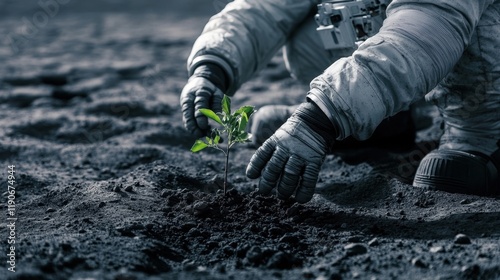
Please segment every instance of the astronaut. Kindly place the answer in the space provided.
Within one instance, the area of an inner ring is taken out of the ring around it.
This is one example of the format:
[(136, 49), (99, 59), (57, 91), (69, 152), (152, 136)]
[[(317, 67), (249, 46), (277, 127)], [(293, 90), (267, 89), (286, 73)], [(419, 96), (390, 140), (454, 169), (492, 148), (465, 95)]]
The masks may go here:
[[(451, 0), (393, 0), (384, 11), (384, 23), (371, 34), (341, 13), (339, 17), (324, 17), (326, 5), (335, 4), (338, 9), (352, 1), (276, 0), (234, 0), (223, 11), (212, 17), (195, 43), (188, 59), (189, 79), (181, 94), (180, 102), (186, 129), (198, 136), (204, 135), (209, 127), (207, 119), (197, 110), (201, 108), (219, 109), (223, 93), (232, 96), (240, 86), (265, 66), (280, 48), (284, 47), (285, 63), (292, 76), (311, 85), (305, 102), (296, 107), (263, 107), (255, 118), (252, 129), (257, 140), (264, 142), (252, 157), (246, 171), (248, 178), (259, 179), (259, 191), (266, 195), (276, 188), (277, 197), (284, 199), (294, 196), (296, 201), (304, 203), (312, 199), (321, 166), (328, 151), (349, 137), (364, 140), (375, 137), (388, 138), (406, 135), (410, 138), (415, 134), (405, 114), (410, 105), (423, 97), (437, 105), (444, 119), (444, 131), (438, 148), (424, 157), (415, 175), (413, 186), (455, 192), (482, 195), (500, 194), (500, 0), (455, 1)], [(356, 45), (344, 44), (350, 37), (335, 22), (354, 24), (357, 40), (364, 36)], [(260, 128), (271, 127), (278, 118), (284, 122), (266, 141)], [(368, 21), (378, 15), (370, 9), (364, 12)], [(379, 129), (391, 124), (390, 119), (403, 120), (393, 122), (392, 129)], [(385, 1), (376, 0), (364, 2), (379, 5)]]

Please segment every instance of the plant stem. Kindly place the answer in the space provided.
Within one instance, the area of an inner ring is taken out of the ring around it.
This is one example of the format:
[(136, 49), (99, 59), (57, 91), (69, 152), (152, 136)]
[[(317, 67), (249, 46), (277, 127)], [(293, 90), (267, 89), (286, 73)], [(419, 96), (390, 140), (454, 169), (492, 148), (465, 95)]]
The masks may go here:
[(227, 181), (229, 165), (229, 145), (228, 145), (226, 154), (225, 167), (224, 185), (224, 195), (226, 195), (227, 185)]

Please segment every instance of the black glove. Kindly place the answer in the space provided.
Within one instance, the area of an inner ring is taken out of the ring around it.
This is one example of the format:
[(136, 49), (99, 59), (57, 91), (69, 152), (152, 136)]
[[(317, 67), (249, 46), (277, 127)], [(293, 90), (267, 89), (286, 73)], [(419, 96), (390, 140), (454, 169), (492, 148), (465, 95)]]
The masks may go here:
[(325, 114), (312, 102), (301, 104), (290, 118), (258, 149), (252, 157), (246, 171), (247, 176), (252, 179), (260, 177), (259, 190), (262, 194), (269, 194), (273, 188), (277, 186), (277, 193), (279, 198), (286, 199), (295, 193), (295, 200), (301, 203), (307, 202), (312, 198), (320, 170), (326, 154), (337, 136), (337, 131)]
[(183, 121), (185, 128), (197, 137), (201, 137), (206, 135), (210, 129), (207, 117), (198, 111), (203, 108), (211, 109), (215, 112), (222, 112), (221, 102), (227, 87), (226, 81), (227, 81), (224, 71), (218, 66), (214, 64), (209, 63), (198, 66), (183, 89), (181, 94), (180, 101), (183, 117)]

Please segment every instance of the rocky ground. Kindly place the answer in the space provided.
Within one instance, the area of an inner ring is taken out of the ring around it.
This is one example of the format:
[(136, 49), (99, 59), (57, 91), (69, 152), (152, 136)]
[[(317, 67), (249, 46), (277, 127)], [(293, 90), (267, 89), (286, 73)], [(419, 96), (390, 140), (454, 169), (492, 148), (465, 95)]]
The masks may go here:
[[(8, 213), (3, 215), (0, 224), (3, 237), (0, 279), (353, 279), (500, 279), (500, 203), (498, 199), (414, 189), (409, 183), (421, 157), (435, 147), (439, 134), (440, 118), (430, 106), (420, 106), (414, 110), (420, 130), (416, 146), (407, 152), (356, 151), (328, 156), (320, 176), (317, 193), (311, 202), (303, 205), (260, 196), (253, 192), (258, 182), (245, 178), (244, 169), (255, 149), (245, 145), (234, 148), (229, 179), (232, 188), (225, 197), (220, 190), (224, 160), (216, 150), (192, 154), (189, 149), (194, 139), (182, 129), (178, 96), (186, 80), (185, 60), (196, 37), (209, 17), (223, 7), (224, 1), (97, 1), (61, 1), (50, 7), (4, 0), (0, 5), (0, 58), (0, 169), (3, 206), (8, 204), (8, 166), (15, 165), (15, 273), (10, 271), (6, 254), (10, 254)], [(234, 105), (294, 104), (302, 100), (307, 89), (290, 78), (279, 55), (262, 72), (242, 87), (233, 100)]]

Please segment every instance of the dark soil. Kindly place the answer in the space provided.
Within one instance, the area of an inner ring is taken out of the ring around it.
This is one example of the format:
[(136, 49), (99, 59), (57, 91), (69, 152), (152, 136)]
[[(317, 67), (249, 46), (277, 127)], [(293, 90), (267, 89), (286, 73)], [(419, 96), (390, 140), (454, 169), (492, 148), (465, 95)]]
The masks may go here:
[[(437, 146), (441, 121), (435, 109), (424, 104), (413, 108), (419, 130), (416, 146), (404, 153), (369, 150), (352, 150), (328, 156), (321, 172), (316, 195), (311, 202), (303, 205), (261, 196), (254, 192), (258, 182), (247, 178), (243, 171), (256, 148), (244, 145), (234, 148), (229, 178), (231, 188), (225, 196), (221, 190), (225, 159), (216, 150), (192, 154), (189, 149), (194, 140), (182, 127), (178, 96), (187, 79), (185, 63), (192, 44), (210, 16), (222, 7), (223, 1), (206, 2), (186, 1), (73, 1), (59, 7), (58, 13), (28, 36), (24, 17), (30, 21), (37, 12), (44, 11), (35, 3), (5, 1), (1, 3), (0, 35), (6, 39), (0, 47), (0, 161), (3, 204), (7, 205), (8, 165), (16, 165), (16, 273), (8, 271), (7, 216), (2, 217), (2, 264), (0, 279), (394, 279), (500, 279), (500, 203), (499, 199), (415, 189), (409, 184), (421, 158)], [(233, 99), (235, 105), (295, 104), (303, 100), (308, 88), (289, 78), (281, 58), (278, 54), (263, 71), (239, 91)], [(7, 39), (13, 36), (20, 40), (15, 51)]]

